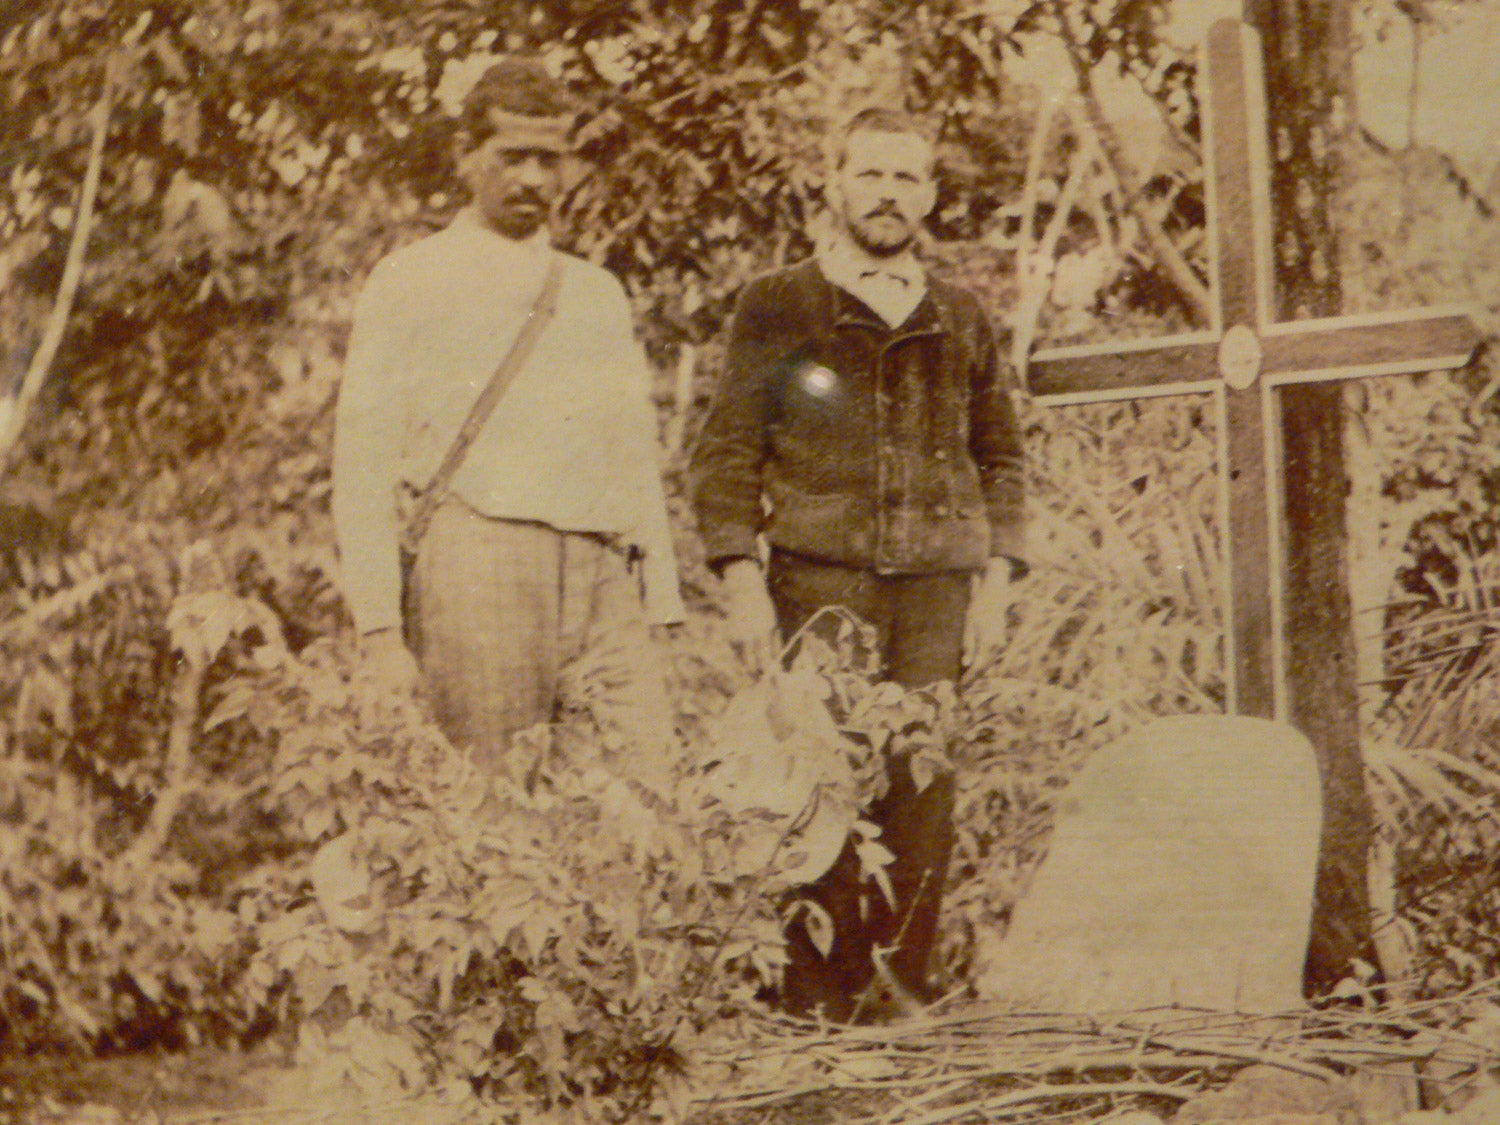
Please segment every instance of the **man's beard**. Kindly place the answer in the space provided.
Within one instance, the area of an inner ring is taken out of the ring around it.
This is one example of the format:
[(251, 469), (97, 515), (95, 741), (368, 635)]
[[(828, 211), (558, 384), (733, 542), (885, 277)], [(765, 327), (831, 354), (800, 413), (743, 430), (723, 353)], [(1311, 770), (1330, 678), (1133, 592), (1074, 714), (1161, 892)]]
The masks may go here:
[(546, 224), (551, 216), (547, 198), (538, 192), (519, 190), (485, 207), (486, 216), (490, 225), (508, 237), (519, 240), (529, 237)]
[[(845, 225), (851, 240), (864, 253), (877, 258), (890, 258), (899, 255), (911, 246), (916, 234), (900, 215), (893, 211), (879, 210), (858, 219), (850, 218)], [(893, 218), (900, 221), (902, 232), (898, 235), (884, 232), (875, 227), (871, 221), (880, 218)]]

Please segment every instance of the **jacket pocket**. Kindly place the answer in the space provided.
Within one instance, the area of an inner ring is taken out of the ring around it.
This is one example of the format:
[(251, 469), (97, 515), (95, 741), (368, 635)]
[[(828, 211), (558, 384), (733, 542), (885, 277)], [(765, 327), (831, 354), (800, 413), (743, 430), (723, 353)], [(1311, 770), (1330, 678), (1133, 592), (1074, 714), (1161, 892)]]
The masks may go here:
[(860, 506), (853, 497), (841, 492), (809, 492), (774, 478), (767, 487), (771, 510), (766, 536), (775, 545), (787, 550), (835, 562), (865, 562), (873, 547), (870, 522), (860, 515)]

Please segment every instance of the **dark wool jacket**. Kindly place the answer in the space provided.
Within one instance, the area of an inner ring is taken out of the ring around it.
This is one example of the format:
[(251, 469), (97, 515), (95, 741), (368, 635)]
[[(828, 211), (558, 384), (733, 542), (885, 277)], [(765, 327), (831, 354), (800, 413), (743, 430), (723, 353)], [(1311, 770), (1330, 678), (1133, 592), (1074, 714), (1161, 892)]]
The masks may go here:
[(735, 558), (755, 556), (757, 534), (764, 533), (773, 546), (822, 560), (894, 574), (979, 569), (994, 555), (1021, 561), (1023, 530), (1021, 437), (988, 320), (974, 295), (931, 278), (926, 296), (903, 325), (893, 330), (857, 298), (828, 281), (814, 260), (751, 281), (742, 292), (732, 320), (719, 390), (691, 460), (693, 496), (708, 560), (716, 568)]

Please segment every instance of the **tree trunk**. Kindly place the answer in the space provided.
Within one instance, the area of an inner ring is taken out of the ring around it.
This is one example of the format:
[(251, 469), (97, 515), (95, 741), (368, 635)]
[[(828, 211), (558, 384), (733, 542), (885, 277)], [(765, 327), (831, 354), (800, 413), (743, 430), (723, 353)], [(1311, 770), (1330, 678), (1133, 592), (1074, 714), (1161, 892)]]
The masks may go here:
[[(1324, 992), (1347, 974), (1353, 957), (1374, 963), (1366, 870), (1372, 823), (1360, 751), (1352, 619), (1349, 594), (1345, 506), (1349, 486), (1343, 462), (1343, 391), (1338, 382), (1284, 387), (1286, 593), (1291, 722), (1309, 736), (1318, 752), (1324, 799), (1323, 836), (1305, 981), (1309, 993)], [(1353, 121), (1349, 6), (1342, 0), (1247, 0), (1246, 16), (1259, 30), (1264, 44), (1278, 320), (1336, 315), (1342, 310), (1335, 219), (1345, 139)]]

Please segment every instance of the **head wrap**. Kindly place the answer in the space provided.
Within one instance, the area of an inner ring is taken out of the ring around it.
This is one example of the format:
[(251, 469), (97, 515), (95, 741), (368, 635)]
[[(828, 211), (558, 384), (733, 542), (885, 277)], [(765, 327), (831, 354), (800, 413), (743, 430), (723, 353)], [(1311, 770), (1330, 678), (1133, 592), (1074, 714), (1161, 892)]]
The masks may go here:
[(463, 119), (471, 135), (478, 141), (497, 134), (519, 146), (567, 150), (578, 107), (567, 87), (547, 69), (540, 59), (528, 56), (511, 56), (502, 59), (484, 72), (463, 103)]

